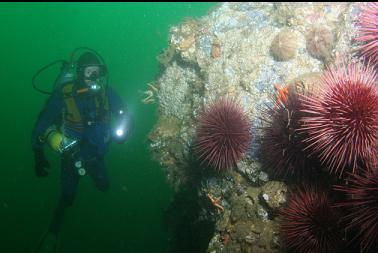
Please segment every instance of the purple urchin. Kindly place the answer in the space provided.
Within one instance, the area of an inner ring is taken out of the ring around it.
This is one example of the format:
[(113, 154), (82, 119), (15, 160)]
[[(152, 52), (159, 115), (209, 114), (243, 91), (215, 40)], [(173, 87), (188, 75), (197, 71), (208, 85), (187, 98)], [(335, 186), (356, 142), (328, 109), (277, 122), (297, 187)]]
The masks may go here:
[(194, 148), (195, 153), (197, 154), (202, 163), (206, 162), (210, 166), (220, 170), (229, 168), (235, 165), (247, 151), (250, 141), (250, 123), (248, 117), (245, 115), (241, 106), (233, 100), (224, 98), (222, 98), (217, 101), (213, 102), (204, 113), (201, 114), (197, 131), (197, 139)]
[(306, 114), (301, 120), (303, 127), (299, 130), (307, 134), (304, 140), (306, 144), (306, 149), (311, 149), (311, 153), (316, 153), (331, 173), (337, 174), (341, 177), (346, 167), (354, 172), (359, 165), (365, 168), (371, 163), (376, 162), (376, 155), (378, 139), (378, 92), (377, 83), (378, 79), (373, 69), (359, 64), (350, 64), (350, 65), (338, 67), (333, 66), (323, 73), (321, 90), (318, 96), (301, 98), (304, 109), (301, 111)]
[(363, 43), (364, 44), (360, 47), (360, 51), (362, 55), (376, 65), (378, 64), (378, 2), (370, 2), (360, 8), (362, 12), (358, 19), (358, 36), (354, 39)]

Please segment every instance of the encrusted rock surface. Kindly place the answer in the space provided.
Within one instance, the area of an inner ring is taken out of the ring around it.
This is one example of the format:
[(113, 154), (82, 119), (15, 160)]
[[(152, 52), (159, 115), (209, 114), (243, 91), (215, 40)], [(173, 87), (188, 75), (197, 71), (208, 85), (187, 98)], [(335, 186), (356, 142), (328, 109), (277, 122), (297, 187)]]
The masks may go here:
[[(222, 3), (208, 15), (197, 20), (189, 19), (171, 28), (168, 48), (158, 58), (163, 68), (161, 74), (154, 83), (159, 108), (160, 118), (149, 137), (151, 149), (155, 158), (166, 172), (169, 183), (176, 189), (194, 180), (201, 180), (198, 189), (198, 200), (202, 209), (200, 218), (213, 220), (215, 225), (214, 234), (209, 243), (207, 252), (283, 252), (279, 244), (276, 210), (285, 203), (287, 187), (283, 182), (271, 181), (257, 157), (260, 142), (258, 128), (263, 124), (258, 118), (261, 113), (261, 109), (271, 102), (271, 97), (275, 94), (274, 84), (294, 84), (300, 92), (315, 91), (320, 74), (327, 64), (351, 59), (357, 46), (352, 40), (356, 33), (355, 21), (359, 12), (358, 4), (354, 3)], [(208, 173), (200, 179), (191, 175), (194, 173), (202, 173), (204, 169), (200, 164), (196, 163), (192, 153), (192, 145), (195, 140), (198, 116), (209, 103), (221, 96), (237, 97), (252, 123), (252, 140), (248, 155), (232, 170), (221, 173)], [(312, 48), (311, 35), (321, 26), (325, 41), (321, 48)], [(295, 41), (271, 48), (278, 35), (281, 42), (289, 40), (288, 31), (293, 34)], [(293, 52), (281, 52), (279, 51), (293, 48)]]

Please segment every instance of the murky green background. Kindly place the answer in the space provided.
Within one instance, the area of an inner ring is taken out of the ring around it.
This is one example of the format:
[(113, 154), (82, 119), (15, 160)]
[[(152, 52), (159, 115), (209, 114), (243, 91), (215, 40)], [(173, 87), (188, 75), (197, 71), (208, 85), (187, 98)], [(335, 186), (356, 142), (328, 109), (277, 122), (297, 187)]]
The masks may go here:
[[(47, 180), (36, 178), (33, 169), (33, 159), (30, 142), (31, 131), (38, 113), (47, 97), (33, 90), (31, 80), (34, 73), (44, 65), (57, 59), (67, 59), (74, 47), (85, 46), (95, 49), (105, 58), (110, 74), (110, 83), (120, 94), (134, 113), (136, 122), (136, 128), (129, 142), (121, 146), (113, 144), (106, 158), (111, 181), (111, 190), (105, 194), (97, 191), (89, 178), (85, 178), (81, 181), (77, 198), (73, 207), (67, 210), (61, 236), (60, 252), (167, 252), (169, 237), (163, 226), (163, 212), (169, 203), (172, 193), (158, 164), (150, 158), (147, 142), (147, 136), (157, 118), (156, 105), (145, 105), (140, 102), (147, 83), (153, 81), (158, 72), (156, 57), (168, 43), (168, 32), (171, 25), (176, 24), (188, 16), (203, 16), (217, 3), (0, 3), (0, 104), (1, 116), (0, 217), (0, 252), (31, 252), (48, 225), (59, 194), (59, 157), (50, 151), (46, 152), (53, 167)], [(42, 87), (49, 89), (56, 73), (52, 70), (46, 72), (39, 82)]]

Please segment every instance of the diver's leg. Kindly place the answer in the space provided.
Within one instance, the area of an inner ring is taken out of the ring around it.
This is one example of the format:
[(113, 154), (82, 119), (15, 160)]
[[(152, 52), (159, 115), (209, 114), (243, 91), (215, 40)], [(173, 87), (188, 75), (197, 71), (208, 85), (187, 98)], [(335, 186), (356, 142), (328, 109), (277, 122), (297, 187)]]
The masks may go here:
[(49, 231), (56, 235), (59, 233), (61, 225), (63, 221), (64, 213), (64, 209), (72, 205), (76, 194), (79, 180), (79, 176), (75, 170), (74, 163), (73, 159), (63, 158), (61, 164), (61, 195), (57, 206), (54, 212), (54, 215), (50, 225)]
[(87, 169), (88, 173), (94, 181), (96, 186), (99, 190), (104, 192), (108, 190), (110, 186), (109, 178), (108, 177), (105, 164), (104, 159), (102, 156), (98, 156), (94, 159), (89, 161), (87, 161)]

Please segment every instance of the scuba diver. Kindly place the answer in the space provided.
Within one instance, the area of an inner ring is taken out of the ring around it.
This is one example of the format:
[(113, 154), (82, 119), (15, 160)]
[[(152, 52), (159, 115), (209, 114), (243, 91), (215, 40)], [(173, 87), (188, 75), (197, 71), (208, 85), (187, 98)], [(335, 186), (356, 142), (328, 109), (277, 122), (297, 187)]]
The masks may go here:
[[(32, 134), (32, 148), (35, 160), (35, 173), (37, 177), (43, 178), (48, 176), (49, 163), (45, 157), (43, 148), (45, 143), (60, 154), (61, 160), (61, 194), (48, 230), (39, 243), (35, 252), (52, 252), (56, 250), (58, 236), (63, 220), (65, 209), (73, 204), (80, 178), (87, 174), (94, 180), (97, 189), (104, 192), (109, 189), (109, 180), (106, 169), (104, 158), (111, 140), (122, 143), (128, 139), (131, 125), (131, 116), (118, 94), (107, 84), (108, 76), (106, 65), (100, 55), (90, 48), (78, 48), (72, 53), (70, 62), (63, 61), (62, 70), (55, 83), (55, 87), (36, 121)], [(50, 93), (37, 89), (34, 78), (53, 63), (40, 70), (33, 78), (33, 85), (36, 90), (45, 93)], [(87, 50), (79, 56), (79, 60), (75, 61), (76, 52), (83, 49)]]

